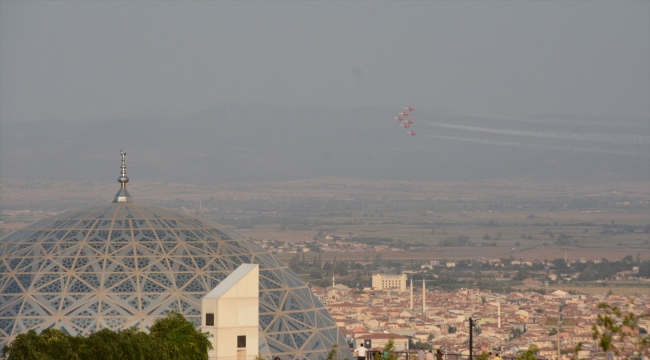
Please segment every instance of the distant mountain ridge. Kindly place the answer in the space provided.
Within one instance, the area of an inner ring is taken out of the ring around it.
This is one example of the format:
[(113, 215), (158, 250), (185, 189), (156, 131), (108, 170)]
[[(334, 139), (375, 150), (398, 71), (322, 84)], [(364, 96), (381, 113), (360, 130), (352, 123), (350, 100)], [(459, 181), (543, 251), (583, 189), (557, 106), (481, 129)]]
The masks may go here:
[[(418, 109), (411, 114), (415, 123), (408, 130), (398, 126), (399, 122), (393, 119), (403, 109), (386, 107), (370, 107), (346, 109), (326, 107), (282, 107), (259, 104), (223, 104), (191, 115), (181, 120), (150, 118), (111, 120), (82, 124), (61, 121), (3, 124), (0, 129), (0, 169), (2, 177), (103, 180), (118, 176), (120, 147), (127, 150), (127, 175), (133, 180), (173, 182), (248, 182), (289, 180), (327, 176), (420, 181), (466, 180), (517, 177), (530, 180), (627, 181), (648, 181), (650, 176), (650, 122), (646, 119), (574, 118), (558, 116), (545, 116), (523, 119), (512, 119), (443, 113)], [(410, 130), (417, 131), (417, 136), (407, 135)]]

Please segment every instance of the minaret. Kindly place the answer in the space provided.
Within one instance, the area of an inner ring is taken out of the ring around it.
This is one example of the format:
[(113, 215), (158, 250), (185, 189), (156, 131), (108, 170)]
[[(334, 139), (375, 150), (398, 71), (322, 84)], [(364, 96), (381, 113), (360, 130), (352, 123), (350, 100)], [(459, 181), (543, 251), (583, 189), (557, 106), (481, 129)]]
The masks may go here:
[(501, 320), (500, 303), (500, 299), (497, 299), (498, 315), (498, 327), (500, 330), (501, 326)]
[(411, 277), (410, 286), (410, 309), (413, 310), (413, 280)]
[(120, 189), (115, 196), (113, 202), (116, 203), (130, 203), (134, 201), (126, 189), (126, 183), (130, 180), (126, 176), (126, 172), (125, 159), (126, 151), (120, 150), (121, 159), (122, 163), (121, 168), (121, 175), (118, 179), (118, 181), (121, 185)]
[(424, 316), (426, 313), (426, 295), (425, 281), (423, 277), (423, 282), (422, 299), (422, 312)]

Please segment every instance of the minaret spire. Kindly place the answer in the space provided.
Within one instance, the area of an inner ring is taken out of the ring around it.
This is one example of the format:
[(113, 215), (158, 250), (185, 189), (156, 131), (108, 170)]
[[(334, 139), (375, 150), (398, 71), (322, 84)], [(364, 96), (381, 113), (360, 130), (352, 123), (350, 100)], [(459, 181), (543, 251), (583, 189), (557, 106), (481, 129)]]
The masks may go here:
[(410, 281), (410, 309), (413, 310), (413, 278), (411, 278)]
[(126, 183), (130, 180), (126, 175), (126, 170), (125, 159), (126, 151), (120, 149), (121, 161), (122, 162), (120, 175), (121, 174), (117, 181), (121, 184), (121, 188), (115, 196), (113, 202), (116, 203), (128, 203), (133, 202), (132, 198), (128, 192), (126, 188)]
[(423, 277), (423, 281), (422, 298), (422, 311), (423, 315), (426, 315), (426, 291), (425, 280)]
[(501, 314), (500, 303), (500, 299), (497, 299), (498, 315), (498, 328), (501, 329)]

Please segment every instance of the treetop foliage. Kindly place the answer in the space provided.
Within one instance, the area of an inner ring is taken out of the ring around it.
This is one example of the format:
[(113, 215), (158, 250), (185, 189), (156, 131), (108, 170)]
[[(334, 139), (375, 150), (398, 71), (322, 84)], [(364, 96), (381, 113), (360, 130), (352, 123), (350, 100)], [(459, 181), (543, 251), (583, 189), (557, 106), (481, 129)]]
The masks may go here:
[(536, 354), (538, 353), (539, 349), (536, 345), (531, 345), (530, 347), (519, 356), (518, 355), (517, 360), (537, 360), (537, 358)]
[(3, 349), (3, 355), (9, 360), (179, 360), (183, 359), (196, 360), (208, 360), (208, 350), (212, 348), (208, 333), (202, 333), (195, 328), (193, 323), (186, 320), (180, 313), (173, 311), (165, 318), (157, 319), (151, 329), (150, 333), (143, 332), (134, 327), (115, 332), (109, 329), (103, 329), (85, 337), (80, 335), (71, 336), (58, 329), (47, 329), (42, 331), (40, 335), (33, 330), (17, 336), (15, 340)]
[(650, 351), (650, 334), (640, 334), (638, 331), (638, 323), (642, 319), (650, 316), (650, 314), (646, 313), (639, 315), (627, 310), (628, 304), (622, 309), (616, 306), (612, 306), (604, 302), (597, 305), (601, 312), (597, 317), (596, 324), (592, 326), (592, 338), (597, 341), (597, 344), (605, 353), (612, 352), (618, 356), (620, 353), (632, 351), (638, 354), (644, 353), (648, 355)]
[(397, 360), (397, 355), (395, 352), (395, 348), (394, 339), (391, 335), (389, 339), (389, 340), (384, 347), (384, 349), (383, 360)]

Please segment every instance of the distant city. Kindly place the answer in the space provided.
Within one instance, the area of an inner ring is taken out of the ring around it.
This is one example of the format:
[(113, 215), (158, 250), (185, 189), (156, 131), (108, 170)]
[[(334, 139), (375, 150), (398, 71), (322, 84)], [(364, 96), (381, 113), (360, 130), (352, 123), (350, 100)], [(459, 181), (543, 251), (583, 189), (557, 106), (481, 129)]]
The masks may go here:
[[(440, 349), (449, 354), (468, 354), (469, 318), (474, 319), (474, 354), (489, 352), (499, 353), (506, 357), (515, 357), (533, 344), (539, 348), (539, 356), (546, 358), (557, 358), (558, 342), (562, 354), (571, 354), (578, 343), (582, 343), (582, 349), (577, 355), (581, 358), (605, 357), (592, 336), (592, 328), (599, 313), (598, 304), (604, 301), (638, 314), (647, 313), (650, 300), (649, 295), (625, 296), (610, 294), (584, 295), (572, 294), (559, 290), (546, 294), (531, 292), (516, 292), (501, 294), (475, 289), (460, 289), (452, 291), (437, 290), (426, 290), (424, 305), (421, 282), (414, 292), (399, 289), (351, 288), (339, 283), (329, 287), (312, 286), (312, 290), (326, 306), (348, 339), (355, 347), (368, 339), (372, 340), (373, 347), (381, 348), (391, 336), (398, 351), (426, 348)], [(638, 324), (643, 334), (650, 328), (650, 319), (646, 318)], [(633, 351), (621, 353), (622, 357), (632, 357)]]

